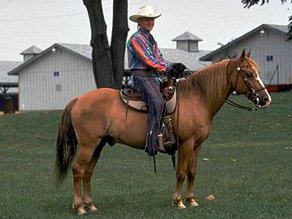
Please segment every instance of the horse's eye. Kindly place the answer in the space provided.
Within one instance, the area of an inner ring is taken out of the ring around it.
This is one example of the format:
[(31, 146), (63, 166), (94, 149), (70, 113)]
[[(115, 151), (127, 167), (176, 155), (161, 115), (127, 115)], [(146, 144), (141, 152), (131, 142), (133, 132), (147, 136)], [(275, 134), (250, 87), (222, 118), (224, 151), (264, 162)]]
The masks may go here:
[(248, 79), (252, 79), (253, 77), (253, 73), (247, 73), (246, 75)]

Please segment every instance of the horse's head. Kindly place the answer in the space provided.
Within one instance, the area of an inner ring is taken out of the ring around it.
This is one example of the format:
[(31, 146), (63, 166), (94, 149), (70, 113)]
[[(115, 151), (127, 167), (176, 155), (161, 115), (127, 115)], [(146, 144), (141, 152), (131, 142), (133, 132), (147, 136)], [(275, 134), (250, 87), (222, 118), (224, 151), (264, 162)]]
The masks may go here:
[(243, 49), (241, 56), (237, 58), (235, 67), (233, 70), (233, 74), (236, 74), (232, 81), (233, 87), (236, 92), (240, 94), (244, 94), (246, 96), (256, 105), (256, 109), (264, 108), (268, 107), (271, 102), (271, 98), (262, 81), (259, 76), (258, 72), (259, 68), (256, 62), (250, 58), (250, 52), (246, 53)]

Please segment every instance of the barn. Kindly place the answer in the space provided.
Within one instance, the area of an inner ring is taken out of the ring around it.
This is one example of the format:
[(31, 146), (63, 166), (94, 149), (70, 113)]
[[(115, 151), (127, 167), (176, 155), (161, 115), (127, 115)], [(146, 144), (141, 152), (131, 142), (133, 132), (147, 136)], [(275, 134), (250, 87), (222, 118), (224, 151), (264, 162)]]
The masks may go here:
[[(73, 44), (56, 43), (42, 51), (34, 45), (21, 53), (24, 58), (24, 62), (14, 69), (8, 72), (9, 75), (18, 76), (19, 80), (19, 111), (54, 110), (63, 109), (68, 102), (75, 97), (96, 88), (93, 75), (91, 54), (93, 49), (89, 45)], [(199, 50), (199, 38), (188, 32), (186, 32), (174, 39), (180, 49), (161, 49), (165, 59), (171, 62), (183, 62), (192, 70), (196, 70), (209, 64), (211, 62), (198, 61), (200, 57), (210, 52), (205, 50)], [(127, 63), (124, 67), (127, 68)]]
[(90, 46), (70, 44), (59, 44), (55, 43), (44, 51), (38, 51), (34, 45), (21, 53), (24, 57), (24, 63), (7, 73), (10, 75), (18, 75), (19, 79), (19, 111), (44, 110), (48, 110), (63, 109), (67, 102), (79, 95), (95, 88), (94, 78), (92, 71), (91, 51)]
[(262, 24), (254, 29), (224, 45), (200, 58), (201, 61), (209, 61), (213, 63), (222, 60), (222, 59), (235, 57), (239, 55), (243, 49), (251, 50), (251, 56), (259, 64), (261, 77), (264, 83), (270, 92), (285, 91), (292, 89), (292, 41), (287, 41), (288, 26), (280, 25)]

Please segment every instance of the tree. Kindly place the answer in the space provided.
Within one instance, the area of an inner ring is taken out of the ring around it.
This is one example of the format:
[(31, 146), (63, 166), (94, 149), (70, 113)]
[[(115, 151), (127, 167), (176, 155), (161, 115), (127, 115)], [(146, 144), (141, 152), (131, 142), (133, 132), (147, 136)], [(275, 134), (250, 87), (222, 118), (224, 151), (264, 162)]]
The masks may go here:
[[(106, 29), (107, 27), (104, 19), (102, 7), (102, 0), (83, 0), (88, 12), (91, 29), (91, 45), (93, 50), (92, 55), (94, 76), (97, 88), (106, 87), (120, 88), (122, 83), (122, 78), (124, 74), (124, 56), (128, 30), (129, 30), (127, 16), (128, 0), (113, 0), (113, 22), (111, 44), (109, 45)], [(241, 0), (245, 7), (249, 8), (256, 4), (264, 5), (265, 3), (269, 3), (269, 0)], [(288, 18), (290, 22), (288, 26), (289, 27), (288, 38), (292, 41), (292, 15)], [(288, 1), (286, 0), (281, 0), (282, 4)]]
[(120, 88), (121, 86), (122, 78), (124, 74), (124, 60), (125, 44), (127, 37), (128, 29), (127, 13), (127, 9), (128, 5), (127, 0), (113, 0), (113, 27), (112, 31), (111, 44), (109, 45), (107, 34), (107, 27), (104, 18), (102, 7), (102, 0), (83, 0), (88, 12), (90, 22), (91, 30), (91, 39), (93, 68), (94, 76), (96, 85), (98, 88), (103, 87), (109, 87)]

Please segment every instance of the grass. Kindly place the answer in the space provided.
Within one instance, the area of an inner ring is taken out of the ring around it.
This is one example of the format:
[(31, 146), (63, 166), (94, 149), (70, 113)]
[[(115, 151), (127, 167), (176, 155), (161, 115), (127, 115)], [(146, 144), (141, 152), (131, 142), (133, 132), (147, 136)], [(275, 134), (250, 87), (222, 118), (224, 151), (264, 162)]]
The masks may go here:
[[(113, 147), (105, 147), (100, 160), (95, 170), (92, 189), (94, 199), (99, 211), (95, 214), (90, 213), (81, 217), (88, 218), (235, 218), (292, 218), (292, 170), (292, 104), (292, 92), (272, 94), (273, 102), (269, 109), (252, 113), (244, 111), (225, 105), (216, 116), (212, 133), (203, 148), (199, 161), (199, 168), (195, 187), (197, 199), (201, 206), (195, 208), (188, 208), (184, 210), (178, 210), (172, 206), (171, 202), (175, 180), (175, 174), (170, 159), (167, 155), (158, 155), (157, 160), (158, 174), (154, 174), (152, 161), (148, 159), (144, 152), (121, 145), (117, 145)], [(62, 186), (56, 190), (54, 172), (55, 144), (57, 128), (61, 113), (57, 111), (50, 112), (39, 112), (0, 116), (0, 218), (79, 218), (71, 208), (72, 200), (72, 174), (70, 173)], [(210, 194), (216, 195), (215, 201), (208, 201), (204, 198)], [(246, 103), (245, 99), (236, 96), (232, 98), (242, 103)]]

